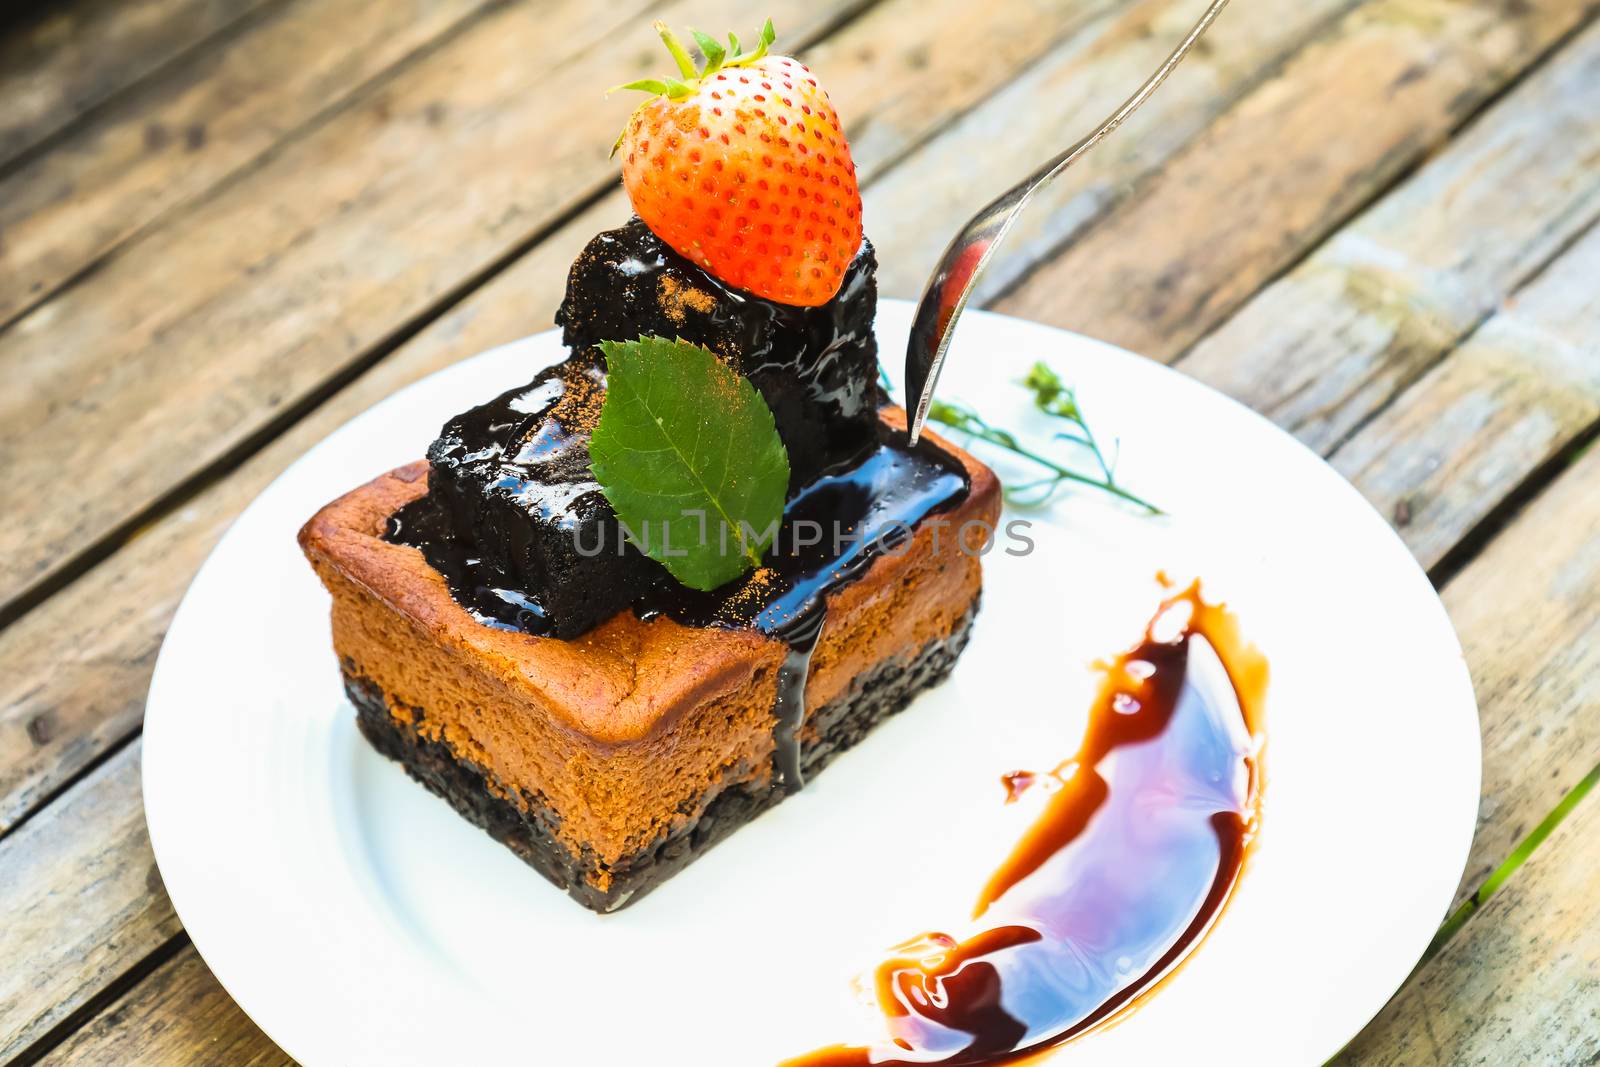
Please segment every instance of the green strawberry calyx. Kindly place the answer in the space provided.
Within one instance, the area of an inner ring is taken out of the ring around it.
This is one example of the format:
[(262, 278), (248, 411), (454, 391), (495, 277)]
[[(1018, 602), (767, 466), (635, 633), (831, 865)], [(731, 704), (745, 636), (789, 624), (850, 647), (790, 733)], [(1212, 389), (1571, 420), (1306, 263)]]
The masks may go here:
[[(662, 20), (655, 20), (653, 26), (678, 68), (679, 78), (641, 79), (613, 87), (606, 93), (628, 90), (636, 90), (678, 101), (693, 94), (702, 82), (723, 70), (750, 66), (765, 57), (777, 37), (770, 17), (760, 29), (757, 48), (746, 54), (736, 33), (728, 33), (726, 47), (711, 36), (691, 28), (689, 32), (704, 58), (704, 63), (697, 67), (689, 50), (678, 36)], [(612, 149), (614, 155), (623, 138), (620, 134)]]

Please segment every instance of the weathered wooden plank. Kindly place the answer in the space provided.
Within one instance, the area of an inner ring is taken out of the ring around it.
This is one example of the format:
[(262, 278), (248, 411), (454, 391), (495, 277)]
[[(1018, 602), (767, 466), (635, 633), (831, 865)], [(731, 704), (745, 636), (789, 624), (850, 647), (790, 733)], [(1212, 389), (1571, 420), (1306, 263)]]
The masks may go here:
[[(6, 802), (0, 808), (0, 828), (14, 820), (110, 742), (132, 730), (140, 714), (145, 678), (183, 575), (191, 571), (221, 528), (254, 488), (232, 495), (229, 486), (209, 498), (219, 502), (215, 511), (198, 502), (152, 532), (109, 569), (101, 569), (0, 636), (0, 655), (9, 684), (0, 703), (0, 777)], [(422, 374), (460, 355), (543, 324), (556, 298), (565, 263), (590, 232), (625, 211), (618, 204), (592, 213), (561, 232), (553, 246), (555, 254), (529, 256), (496, 284), (421, 336), (409, 349), (434, 348), (432, 353), (415, 353), (414, 374)], [(840, 64), (851, 76), (840, 81), (842, 95), (864, 104), (863, 113), (872, 114), (870, 64)], [(338, 403), (316, 422), (316, 437), (357, 409)], [(54, 635), (70, 623), (80, 638), (66, 655)], [(296, 436), (297, 445), (278, 454), (291, 456), (315, 437)], [(869, 205), (890, 203), (869, 183)], [(368, 403), (393, 385), (362, 393)], [(876, 27), (865, 26), (863, 40), (873, 40)], [(375, 379), (398, 384), (410, 375)], [(259, 486), (262, 482), (253, 477), (236, 485)], [(283, 459), (259, 469), (275, 471)], [(862, 172), (870, 180), (873, 173), (865, 163)]]
[[(15, 519), (0, 528), (0, 603), (34, 585), (51, 566), (127, 523), (184, 478), (232, 450), (418, 316), (426, 315), (615, 174), (607, 153), (627, 104), (574, 108), (564, 103), (573, 92), (593, 92), (659, 66), (660, 48), (640, 10), (646, 0), (634, 0), (596, 20), (593, 5), (497, 8), (395, 78), (116, 256), (0, 335), (0, 368), (9, 385), (0, 398), (0, 462), (7, 467), (0, 508)], [(863, 0), (776, 0), (771, 10), (796, 45)], [(735, 24), (748, 10), (736, 0), (696, 4), (695, 17), (711, 25)], [(59, 493), (61, 470), (96, 471), (94, 492)], [(688, 0), (662, 12), (683, 19)], [(51, 448), (39, 448), (47, 424)]]
[(1590, 795), (1440, 954), (1417, 973), (1336, 1062), (1349, 1065), (1476, 1064), (1592, 1064), (1600, 1059), (1600, 850), (1593, 846), (1600, 833), (1600, 796)]
[(213, 53), (161, 72), (80, 123), (44, 152), (0, 178), (0, 278), (0, 323), (5, 323), (180, 203), (205, 192), (317, 117), (337, 108), (351, 93), (484, 6), (487, 0), (408, 0), (376, 6), (356, 0), (292, 0), (251, 20)]
[(157, 874), (139, 799), (139, 746), (136, 742), (116, 754), (39, 818), (0, 843), (0, 959), (7, 961), (0, 973), (0, 1062), (7, 1061), (178, 932), (180, 927)]
[(1370, 198), (1439, 145), (1455, 127), (1596, 10), (1592, 1), (1527, 0), (1466, 4), (1445, 0), (1376, 0), (1357, 9), (1216, 123), (1124, 205), (997, 303), (999, 309), (1085, 332), (1169, 360), (1205, 333)]
[[(1479, 118), (1424, 167), (1326, 242), (1293, 270), (1263, 289), (1176, 365), (1267, 415), (1315, 449), (1329, 450), (1435, 362), (1600, 214), (1600, 123), (1600, 29), (1599, 25), (1586, 31)], [(1434, 548), (1423, 555), (1430, 564), (1438, 557)]]
[[(1195, 4), (1148, 0), (1086, 26), (1041, 62), (1017, 73), (999, 92), (901, 162), (868, 192), (865, 215), (880, 250), (882, 292), (915, 300), (956, 225), (1095, 124), (1155, 69), (1196, 17)], [(1099, 218), (1270, 72), (1354, 5), (1349, 0), (1263, 1), (1225, 15), (1163, 89), (1110, 138), (1049, 189), (1042, 190), (1012, 230), (1000, 259), (989, 267), (977, 296), (982, 301)]]
[(1457, 899), (1465, 899), (1600, 759), (1600, 450), (1591, 449), (1566, 471), (1444, 589), (1443, 599), (1461, 639), (1478, 696), (1483, 737), (1483, 795), (1477, 832)]
[(209, 971), (193, 947), (186, 947), (40, 1061), (42, 1067), (103, 1064), (121, 1067), (163, 1067), (213, 1065), (232, 1067), (293, 1067), (293, 1063), (239, 1008)]
[(853, 158), (863, 178), (876, 176), (891, 162), (1009, 82), (1019, 70), (1058, 52), (1061, 46), (1134, 5), (1134, 0), (1012, 0), (984, 5), (937, 0), (911, 5), (899, 0), (879, 3), (838, 33), (806, 49), (804, 60), (820, 73), (845, 122)]
[(1392, 520), (1418, 558), (1428, 567), (1438, 562), (1517, 484), (1554, 457), (1600, 419), (1600, 261), (1600, 229), (1592, 229), (1578, 245), (1517, 294), (1515, 302), (1488, 320), (1462, 345), (1331, 456), (1331, 462)]
[[(397, 387), (465, 355), (549, 325), (572, 258), (592, 234), (627, 217), (626, 200), (618, 193), (579, 216), (316, 413), (268, 450), (264, 463), (251, 463), (185, 507), (154, 524), (129, 546), (0, 633), (0, 833), (106, 747), (136, 728), (151, 663), (183, 584), (233, 515), (279, 470), (332, 428)], [(902, 83), (910, 75), (942, 82), (960, 74), (966, 93), (978, 96), (1012, 75), (1005, 66), (968, 68), (967, 51), (951, 48), (948, 26), (962, 28), (968, 48), (1021, 60), (1014, 42), (1033, 35), (1042, 51), (1051, 47), (1050, 27), (1072, 21), (1048, 5), (1000, 7), (973, 23), (964, 0), (894, 0), (842, 29), (826, 65), (827, 80), (844, 114), (870, 132), (859, 169), (868, 187), (885, 164), (945, 121), (940, 106), (906, 99)], [(63, 649), (56, 635), (69, 623), (77, 637), (71, 648)], [(1098, 8), (1063, 1), (1080, 17), (1090, 17)]]
[[(93, 428), (110, 423), (150, 431), (124, 434), (142, 447), (97, 452), (96, 468), (128, 466), (124, 477), (109, 478), (107, 492), (52, 499), (50, 513), (14, 525), (13, 552), (0, 563), (0, 590), (4, 587), (7, 567), (12, 569), (13, 590), (29, 586), (61, 555), (113, 527), (125, 496), (147, 502), (198, 461), (214, 455), (224, 444), (295, 398), (297, 388), (313, 378), (298, 357), (347, 358), (362, 345), (348, 335), (306, 338), (296, 330), (280, 336), (266, 323), (260, 324), (267, 334), (238, 332), (257, 325), (208, 304), (177, 326), (150, 323), (148, 333), (137, 327), (111, 337), (114, 309), (129, 302), (117, 294), (136, 283), (150, 290), (165, 287), (158, 272), (148, 284), (116, 268), (139, 257), (129, 255), (95, 276), (94, 281), (25, 319), (10, 337), (0, 337), (0, 365), (15, 357), (18, 404), (0, 424), (0, 459), (16, 455), (15, 475), (7, 489), (21, 501), (44, 499), (25, 490), (27, 480), (48, 481), (61, 457), (46, 461), (26, 451), (30, 424), (48, 417), (58, 440), (84, 443), (99, 438)], [(299, 296), (317, 303), (320, 311), (337, 318), (353, 311), (328, 305), (340, 284), (323, 285), (309, 295), (305, 270), (296, 278), (285, 278), (274, 260), (266, 268), (278, 286), (243, 285), (251, 291), (242, 299), (262, 298), (290, 315)], [(877, 133), (867, 140), (888, 150), (907, 139), (904, 134), (885, 137), (881, 131), (896, 129), (896, 119), (919, 114), (937, 118), (937, 112), (925, 102), (909, 101), (903, 89), (897, 87), (885, 121), (872, 124)], [(1285, 3), (1282, 11), (1261, 23), (1282, 28), (1283, 36), (1272, 39), (1279, 50), (1293, 45), (1295, 28), (1306, 26), (1308, 5)], [(915, 69), (929, 56), (953, 54), (942, 35), (899, 53), (908, 67)], [(884, 78), (881, 66), (858, 57), (852, 68), (874, 87), (898, 86), (904, 83)], [(169, 290), (170, 300), (133, 311), (164, 317), (192, 295)], [(1273, 54), (1253, 56), (1245, 49), (1231, 57), (1246, 69), (1271, 61)], [(172, 416), (174, 407), (183, 407), (182, 430), (158, 430), (156, 424)], [(1141, 53), (1138, 64), (1123, 62), (1120, 72), (1129, 79), (1150, 60)], [(372, 301), (389, 308), (392, 287), (372, 289)], [(139, 464), (135, 454), (148, 442), (161, 454)], [(219, 338), (211, 320), (213, 311), (232, 321)], [(86, 305), (90, 294), (112, 288), (107, 304)], [(323, 254), (331, 254), (324, 226), (313, 239)], [(1156, 3), (1142, 6), (1139, 42)], [(231, 242), (213, 242), (223, 260), (232, 257)], [(233, 389), (211, 389), (202, 405), (195, 385), (223, 386)], [(392, 249), (387, 232), (365, 243)], [(918, 19), (904, 25), (942, 27), (942, 20)], [(216, 219), (212, 231), (237, 233), (228, 223)], [(387, 257), (388, 270), (404, 257), (397, 253)], [(217, 416), (193, 417), (195, 405)], [(243, 364), (233, 374), (218, 361)], [(142, 340), (147, 346), (133, 353), (126, 348)], [(270, 349), (266, 359), (256, 358), (262, 345)], [(290, 353), (278, 348), (279, 343), (298, 346)], [(1161, 10), (1183, 7), (1167, 0)], [(254, 392), (265, 389), (265, 405)], [(974, 39), (977, 27), (969, 27), (968, 40)], [(180, 258), (182, 249), (165, 249)], [(921, 73), (936, 76), (937, 67)], [(1013, 28), (1015, 38), (1028, 36)], [(95, 329), (96, 318), (107, 330)], [(1144, 52), (1156, 47), (1144, 41)], [(174, 330), (180, 337), (174, 352)], [(1045, 43), (1049, 35), (1034, 33)], [(390, 221), (403, 228), (408, 221)]]
[[(332, 428), (393, 389), (462, 356), (546, 326), (560, 295), (568, 263), (593, 233), (626, 217), (625, 200), (618, 194), (580, 216), (385, 361), (379, 368), (269, 449), (264, 463), (252, 463), (184, 508), (151, 526), (139, 539), (0, 634), (0, 831), (23, 815), (97, 753), (134, 729), (141, 715), (146, 679), (167, 620), (188, 577), (234, 514), (280, 469)], [(964, 26), (969, 49), (1000, 51), (1032, 25), (1048, 48), (1048, 35), (1030, 20), (1053, 18), (1047, 10), (999, 8), (981, 23), (967, 25), (960, 0), (897, 0), (846, 27), (833, 43), (826, 78), (844, 113), (867, 128), (873, 149), (860, 160), (871, 235), (899, 236), (876, 219), (894, 203), (894, 187), (883, 193), (876, 178), (890, 161), (944, 121), (940, 109), (906, 102), (899, 78), (884, 77), (885, 62), (905, 75), (945, 81), (944, 56), (966, 63), (948, 45), (946, 25)], [(1283, 37), (1235, 38), (1239, 51), (1218, 50), (1205, 60), (1221, 71), (1241, 71), (1270, 64), (1314, 27), (1301, 0), (1273, 0), (1262, 21), (1280, 25)], [(974, 95), (1009, 80), (1010, 70), (959, 68)], [(1075, 36), (1045, 61), (1066, 71), (1086, 69), (1071, 62), (1086, 46)], [(939, 230), (940, 206), (930, 200), (916, 231)], [(65, 651), (55, 636), (70, 620), (79, 639)], [(892, 52), (879, 51), (891, 26), (904, 27)], [(1117, 38), (1131, 38), (1140, 63), (1150, 45), (1130, 30)], [(1151, 2), (1135, 8), (1135, 26), (1149, 22)], [(1097, 47), (1087, 71), (1114, 60)], [(1102, 179), (1114, 186), (1127, 178), (1107, 171)], [(1236, 72), (1218, 83), (1235, 85), (1244, 75)], [(1172, 9), (1184, 7), (1183, 0), (1161, 0)], [(1025, 22), (1008, 22), (1008, 11)], [(1134, 62), (1121, 64), (1131, 76)]]
[(79, 0), (68, 4), (42, 5), (29, 16), (15, 16), (0, 35), (0, 98), (7, 105), (0, 112), (0, 166), (65, 126), (78, 116), (268, 2), (264, 0)]

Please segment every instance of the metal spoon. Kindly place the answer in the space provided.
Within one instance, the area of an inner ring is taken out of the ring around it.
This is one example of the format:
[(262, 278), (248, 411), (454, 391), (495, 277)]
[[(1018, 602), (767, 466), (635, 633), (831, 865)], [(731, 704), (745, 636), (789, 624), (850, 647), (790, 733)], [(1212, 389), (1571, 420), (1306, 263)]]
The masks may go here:
[(1035, 173), (987, 205), (972, 218), (946, 248), (919, 301), (909, 339), (905, 365), (907, 396), (917, 398), (908, 433), (912, 445), (917, 441), (931, 405), (932, 397), (956, 324), (981, 273), (1035, 191), (1048, 184), (1114, 130), (1148, 98), (1182, 60), (1226, 5), (1227, 0), (1214, 0), (1187, 36), (1171, 53), (1161, 66), (1119, 107), (1084, 138), (1038, 169)]

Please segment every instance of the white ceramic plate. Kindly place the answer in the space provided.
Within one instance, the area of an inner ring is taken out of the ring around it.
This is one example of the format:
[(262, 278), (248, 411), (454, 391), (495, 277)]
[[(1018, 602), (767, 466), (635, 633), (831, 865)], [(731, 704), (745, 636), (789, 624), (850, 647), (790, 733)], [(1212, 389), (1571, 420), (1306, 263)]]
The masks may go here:
[[(1270, 661), (1264, 827), (1248, 871), (1211, 937), (1159, 993), (1121, 1024), (1075, 1041), (1057, 1055), (1075, 1065), (1156, 1063), (1319, 1064), (1356, 1033), (1406, 977), (1450, 903), (1473, 831), (1479, 784), (1479, 731), (1469, 678), (1445, 612), (1406, 549), (1360, 496), (1309, 451), (1250, 411), (1168, 369), (1095, 341), (1021, 321), (976, 312), (965, 317), (941, 395), (965, 400), (999, 423), (1049, 432), (1014, 383), (1035, 358), (1046, 358), (1073, 384), (1103, 439), (1119, 439), (1121, 479), (1168, 510), (1170, 518), (1145, 519), (1086, 490), (1032, 515), (1033, 553), (987, 557), (984, 611), (955, 676), (840, 759), (803, 792), (758, 819), (633, 908), (603, 919), (586, 912), (364, 745), (342, 693), (327, 628), (327, 598), (294, 544), (297, 527), (324, 502), (422, 452), (446, 417), (522, 381), (564, 353), (548, 333), (471, 358), (399, 393), (342, 427), (281, 476), (239, 519), (198, 574), (173, 622), (152, 681), (145, 726), (143, 795), (165, 886), (195, 944), (220, 981), (263, 1029), (306, 1067), (466, 1063), (759, 1065), (875, 1032), (848, 982), (900, 939), (960, 918), (1028, 813), (1001, 805), (996, 775), (1015, 767), (1050, 767), (1076, 750), (1095, 682), (1090, 662), (1134, 643), (1161, 595), (1154, 573), (1202, 577), (1208, 595), (1226, 599)], [(902, 352), (909, 306), (886, 301), (878, 326), (884, 353)], [(905, 796), (924, 797), (922, 818), (904, 818)]]

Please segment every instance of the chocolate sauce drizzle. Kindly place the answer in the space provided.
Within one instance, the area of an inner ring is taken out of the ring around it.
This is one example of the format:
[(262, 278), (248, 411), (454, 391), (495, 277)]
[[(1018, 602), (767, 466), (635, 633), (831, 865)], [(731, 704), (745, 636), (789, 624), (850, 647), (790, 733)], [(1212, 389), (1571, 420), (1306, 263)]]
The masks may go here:
[(704, 595), (675, 584), (646, 601), (641, 614), (663, 613), (689, 626), (753, 627), (785, 643), (788, 650), (779, 674), (776, 714), (776, 770), (790, 792), (801, 787), (799, 728), (805, 717), (804, 695), (810, 661), (825, 622), (827, 595), (862, 576), (878, 557), (907, 549), (914, 528), (924, 520), (956, 505), (968, 493), (969, 483), (963, 466), (936, 447), (906, 447), (904, 432), (883, 430), (877, 447), (858, 460), (822, 474), (788, 502), (776, 544), (764, 557), (764, 567), (731, 586)]
[(992, 921), (965, 938), (930, 932), (901, 944), (876, 970), (873, 985), (889, 1037), (869, 1046), (833, 1046), (786, 1062), (785, 1067), (888, 1067), (937, 1064), (965, 1067), (1014, 1063), (1091, 1030), (1127, 1010), (1176, 968), (1212, 927), (1238, 880), (1257, 825), (1260, 792), (1259, 729), (1267, 666), (1258, 653), (1241, 641), (1236, 620), (1225, 608), (1204, 602), (1197, 583), (1166, 600), (1139, 644), (1104, 665), (1105, 679), (1075, 757), (1048, 773), (1013, 772), (1002, 777), (1007, 803), (1048, 782), (1053, 788), (1042, 812), (979, 894), (973, 919)]
[[(690, 625), (757, 629), (786, 643), (775, 713), (775, 774), (790, 791), (801, 785), (798, 737), (811, 656), (823, 627), (827, 594), (860, 576), (877, 557), (897, 549), (918, 522), (961, 501), (970, 487), (963, 466), (931, 444), (911, 449), (879, 420), (882, 392), (872, 325), (876, 309), (875, 255), (865, 240), (851, 261), (835, 297), (820, 307), (791, 307), (734, 290), (670, 248), (635, 217), (623, 226), (596, 235), (574, 262), (556, 320), (572, 356), (522, 385), (450, 419), (429, 449), (429, 494), (391, 516), (387, 538), (419, 548), (461, 604), (483, 623), (561, 639), (575, 638), (630, 607), (642, 616), (665, 615)], [(676, 337), (704, 346), (750, 380), (768, 405), (791, 462), (790, 500), (764, 567), (745, 579), (709, 594), (687, 590), (629, 541), (591, 471), (588, 444), (604, 398), (605, 372), (596, 344), (645, 335)]]
[[(788, 791), (801, 788), (799, 729), (805, 718), (804, 694), (812, 655), (825, 622), (827, 595), (860, 578), (877, 558), (908, 548), (913, 531), (923, 521), (960, 503), (970, 489), (962, 464), (926, 440), (908, 448), (904, 432), (882, 428), (876, 446), (857, 459), (824, 472), (788, 500), (777, 539), (764, 558), (764, 567), (711, 593), (693, 590), (669, 579), (650, 585), (632, 606), (641, 619), (661, 615), (694, 627), (755, 628), (788, 646), (779, 674), (775, 718), (775, 773)], [(550, 619), (533, 593), (505, 586), (503, 573), (484, 565), (471, 546), (456, 540), (452, 526), (426, 505), (426, 497), (391, 516), (387, 538), (419, 548), (446, 580), (454, 598), (484, 623), (541, 635), (550, 632)]]

